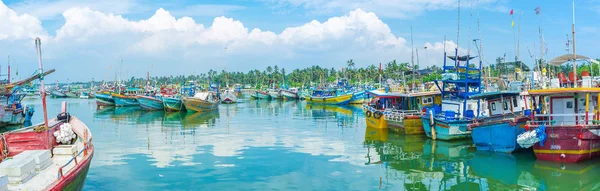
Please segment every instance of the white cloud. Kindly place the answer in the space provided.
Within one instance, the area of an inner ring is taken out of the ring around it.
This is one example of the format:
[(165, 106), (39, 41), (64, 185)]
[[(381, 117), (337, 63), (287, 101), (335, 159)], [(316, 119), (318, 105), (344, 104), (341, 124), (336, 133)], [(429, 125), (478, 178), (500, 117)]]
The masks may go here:
[(4, 39), (14, 40), (29, 39), (33, 39), (38, 36), (45, 36), (47, 35), (43, 28), (42, 29), (41, 23), (38, 19), (28, 14), (18, 14), (13, 10), (9, 8), (0, 1), (0, 40), (6, 40)]
[[(72, 7), (62, 13), (65, 23), (56, 31), (56, 35), (48, 37), (45, 48), (45, 58), (50, 58), (59, 70), (72, 74), (83, 69), (101, 71), (97, 76), (68, 76), (72, 79), (85, 78), (109, 79), (115, 72), (107, 70), (122, 58), (126, 64), (124, 70), (127, 75), (141, 76), (145, 74), (139, 67), (145, 68), (156, 63), (157, 71), (152, 71), (153, 75), (189, 74), (206, 71), (211, 68), (218, 70), (226, 68), (242, 71), (278, 64), (289, 69), (317, 64), (326, 67), (340, 67), (345, 60), (354, 59), (359, 67), (395, 59), (402, 63), (410, 60), (410, 47), (406, 45), (406, 39), (393, 34), (389, 26), (374, 13), (359, 9), (353, 10), (342, 16), (332, 17), (324, 21), (315, 20), (296, 26), (287, 27), (279, 33), (255, 28), (249, 28), (240, 21), (222, 16), (214, 18), (211, 24), (206, 26), (189, 17), (176, 17), (166, 10), (159, 7), (149, 19), (133, 20), (116, 14), (99, 11), (86, 7)], [(10, 27), (0, 28), (0, 34), (11, 34), (3, 37), (15, 40), (32, 38), (39, 35), (47, 36), (38, 19), (28, 15), (19, 15), (2, 4), (0, 18), (5, 17), (12, 19), (9, 23)], [(434, 58), (441, 58), (443, 51), (439, 43), (432, 43), (427, 46), (434, 46), (426, 52), (432, 59), (423, 58), (424, 53), (420, 53), (422, 67), (438, 62)], [(85, 60), (85, 64), (72, 67), (73, 60)], [(0, 26), (7, 25), (0, 22)]]
[(88, 7), (98, 11), (107, 12), (115, 14), (124, 14), (128, 13), (130, 9), (136, 5), (132, 0), (103, 0), (99, 1), (95, 0), (59, 0), (55, 1), (47, 0), (27, 0), (10, 6), (15, 10), (20, 13), (24, 13), (26, 12), (38, 18), (43, 20), (50, 19), (54, 19), (58, 17), (65, 11), (73, 7)]

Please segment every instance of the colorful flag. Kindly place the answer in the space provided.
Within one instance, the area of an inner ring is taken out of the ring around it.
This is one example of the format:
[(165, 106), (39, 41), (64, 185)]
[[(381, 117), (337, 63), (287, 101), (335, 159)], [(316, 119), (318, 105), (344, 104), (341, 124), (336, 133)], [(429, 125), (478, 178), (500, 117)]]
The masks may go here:
[(513, 19), (511, 26), (512, 25), (513, 28), (515, 24)]
[(534, 9), (536, 13), (536, 15), (539, 15), (540, 13), (540, 6), (538, 6), (538, 7)]
[(513, 9), (511, 9), (510, 14), (511, 15), (513, 15)]

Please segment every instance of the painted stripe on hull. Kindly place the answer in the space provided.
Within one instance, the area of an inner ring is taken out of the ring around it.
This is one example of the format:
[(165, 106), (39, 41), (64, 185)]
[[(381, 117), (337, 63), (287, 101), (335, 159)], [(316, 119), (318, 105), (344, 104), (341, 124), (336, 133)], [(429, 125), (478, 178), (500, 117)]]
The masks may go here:
[(572, 163), (587, 160), (598, 157), (600, 157), (600, 136), (598, 136), (587, 128), (569, 127), (546, 127), (546, 133), (548, 136), (542, 146), (538, 143), (533, 146), (537, 158), (541, 160)]

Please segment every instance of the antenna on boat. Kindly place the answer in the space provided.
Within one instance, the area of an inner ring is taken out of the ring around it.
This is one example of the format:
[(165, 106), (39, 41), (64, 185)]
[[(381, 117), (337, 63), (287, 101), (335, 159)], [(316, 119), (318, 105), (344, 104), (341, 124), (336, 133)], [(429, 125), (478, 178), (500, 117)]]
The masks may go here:
[(576, 54), (576, 47), (575, 42), (576, 44), (575, 37), (575, 4), (574, 0), (572, 2), (573, 18), (572, 25), (572, 29), (573, 53), (573, 65), (574, 87), (576, 87), (578, 86), (577, 79), (577, 73)]
[(411, 91), (412, 92), (415, 87), (416, 83), (415, 85), (415, 73), (414, 56), (414, 49), (413, 38), (412, 25), (411, 28), (411, 56), (412, 72), (412, 82), (413, 80)]
[[(38, 36), (35, 40), (36, 49), (37, 49), (39, 71), (40, 77), (40, 94), (42, 99), (42, 103), (44, 116), (44, 124), (48, 129), (47, 105), (46, 107), (46, 94), (43, 80), (44, 78), (43, 74), (44, 74), (42, 62), (41, 42), (41, 40)], [(47, 133), (49, 132), (48, 130)]]

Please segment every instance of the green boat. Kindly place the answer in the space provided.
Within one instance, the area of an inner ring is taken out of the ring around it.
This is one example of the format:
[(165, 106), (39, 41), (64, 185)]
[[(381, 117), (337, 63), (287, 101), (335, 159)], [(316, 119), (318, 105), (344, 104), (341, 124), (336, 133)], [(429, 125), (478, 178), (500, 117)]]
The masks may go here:
[(180, 97), (163, 97), (163, 102), (165, 111), (171, 111), (175, 112), (185, 110), (185, 106), (183, 105), (182, 100)]

